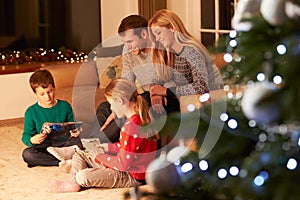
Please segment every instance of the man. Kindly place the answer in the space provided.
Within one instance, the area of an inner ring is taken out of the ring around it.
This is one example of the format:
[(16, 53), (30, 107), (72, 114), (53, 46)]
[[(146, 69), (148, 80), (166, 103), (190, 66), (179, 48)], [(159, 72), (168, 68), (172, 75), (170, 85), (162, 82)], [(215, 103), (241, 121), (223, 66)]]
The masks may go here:
[[(148, 23), (147, 19), (139, 15), (131, 15), (124, 18), (121, 22), (118, 29), (118, 33), (124, 45), (122, 57), (122, 77), (126, 78), (136, 83), (137, 87), (139, 88), (139, 92), (148, 102), (154, 111), (160, 115), (167, 112), (179, 111), (179, 103), (177, 99), (167, 100), (160, 96), (155, 96), (150, 98), (149, 89), (153, 80), (157, 80), (155, 69), (152, 64), (151, 41), (148, 34)], [(119, 132), (125, 120), (116, 118), (110, 110), (110, 106), (108, 102), (102, 102), (97, 109), (97, 116), (101, 129), (112, 143), (119, 139)], [(168, 83), (164, 86), (172, 86), (172, 83)], [(166, 105), (163, 107), (160, 105)]]

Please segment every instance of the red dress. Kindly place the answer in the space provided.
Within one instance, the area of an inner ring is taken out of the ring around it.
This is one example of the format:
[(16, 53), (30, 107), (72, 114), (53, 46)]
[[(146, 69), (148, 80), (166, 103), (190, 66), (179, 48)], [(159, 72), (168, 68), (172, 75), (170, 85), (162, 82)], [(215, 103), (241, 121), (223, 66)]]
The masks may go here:
[(116, 170), (123, 171), (128, 171), (132, 177), (138, 180), (145, 180), (145, 175), (146, 169), (151, 161), (155, 159), (157, 147), (157, 141), (146, 139), (148, 138), (142, 138), (139, 129), (142, 123), (140, 118), (138, 114), (136, 114), (127, 119), (125, 123), (121, 129), (119, 142), (111, 143), (108, 144), (108, 152), (105, 154), (100, 154), (96, 156), (95, 161), (102, 164), (107, 167), (112, 168)]

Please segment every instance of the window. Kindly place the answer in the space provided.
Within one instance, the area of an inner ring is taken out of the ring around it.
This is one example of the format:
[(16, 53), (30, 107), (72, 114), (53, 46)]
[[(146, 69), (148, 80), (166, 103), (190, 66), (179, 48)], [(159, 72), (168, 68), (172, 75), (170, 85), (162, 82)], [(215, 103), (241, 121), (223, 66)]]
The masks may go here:
[(100, 25), (101, 18), (100, 7), (100, 0), (79, 1), (69, 0), (0, 0), (0, 50), (21, 50), (31, 48), (44, 48), (48, 49), (53, 48), (57, 49), (63, 46), (68, 48), (89, 51), (95, 47), (95, 44), (99, 44), (101, 36)]
[(227, 34), (230, 32), (231, 28), (231, 20), (234, 14), (234, 13), (238, 0), (201, 0), (200, 8), (201, 12), (200, 29), (200, 39), (202, 43), (206, 46), (212, 46), (216, 44), (216, 43), (222, 35)]

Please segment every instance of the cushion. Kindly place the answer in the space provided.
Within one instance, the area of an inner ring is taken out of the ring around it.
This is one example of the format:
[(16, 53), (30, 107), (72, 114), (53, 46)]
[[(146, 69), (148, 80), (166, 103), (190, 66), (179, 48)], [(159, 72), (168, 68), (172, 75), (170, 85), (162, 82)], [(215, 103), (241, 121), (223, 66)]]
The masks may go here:
[(118, 56), (114, 57), (100, 57), (96, 59), (97, 70), (99, 79), (100, 88), (103, 89), (107, 87), (107, 86), (113, 78), (122, 76), (121, 75), (122, 65), (122, 56)]

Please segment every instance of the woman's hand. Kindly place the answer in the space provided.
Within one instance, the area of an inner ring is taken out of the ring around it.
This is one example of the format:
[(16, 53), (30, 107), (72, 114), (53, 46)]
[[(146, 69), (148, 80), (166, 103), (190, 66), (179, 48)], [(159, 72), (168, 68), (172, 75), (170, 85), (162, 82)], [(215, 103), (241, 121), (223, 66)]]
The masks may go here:
[(159, 114), (163, 114), (164, 112), (164, 105), (166, 105), (167, 101), (166, 103), (166, 98), (161, 96), (156, 95), (154, 96), (150, 96), (152, 109), (157, 113)]
[(151, 86), (149, 91), (150, 93), (151, 104), (152, 108), (155, 112), (159, 114), (163, 114), (165, 112), (164, 107), (165, 106), (167, 105), (167, 97), (166, 99), (167, 88), (160, 85), (153, 85), (155, 86)]
[(47, 138), (48, 134), (40, 133), (41, 134), (37, 134), (30, 138), (30, 142), (33, 144), (40, 144)]

